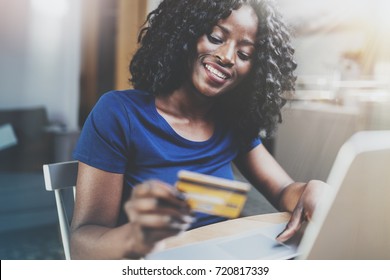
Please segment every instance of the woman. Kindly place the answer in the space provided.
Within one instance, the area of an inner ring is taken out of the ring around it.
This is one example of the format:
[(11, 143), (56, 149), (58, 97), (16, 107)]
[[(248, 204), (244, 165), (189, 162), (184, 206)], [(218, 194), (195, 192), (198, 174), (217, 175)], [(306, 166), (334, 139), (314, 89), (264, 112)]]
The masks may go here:
[(74, 157), (80, 161), (75, 210), (72, 222), (71, 253), (73, 258), (102, 258), (106, 259), (139, 258), (151, 251), (157, 242), (189, 228), (193, 228), (225, 220), (221, 217), (191, 212), (186, 202), (174, 188), (178, 171), (184, 169), (226, 178), (234, 178), (230, 163), (234, 162), (247, 179), (269, 199), (279, 210), (292, 212), (292, 217), (285, 231), (277, 238), (281, 241), (287, 240), (298, 230), (305, 219), (310, 218), (318, 192), (324, 186), (323, 182), (295, 183), (284, 171), (262, 145), (258, 135), (261, 129), (271, 133), (280, 115), (280, 110), (284, 103), (282, 92), (294, 90), (294, 70), (293, 49), (289, 43), (289, 35), (277, 12), (268, 1), (242, 0), (221, 1), (201, 0), (193, 1), (165, 0), (148, 17), (148, 26), (142, 29), (139, 37), (140, 47), (131, 61), (130, 70), (135, 90), (110, 92), (102, 96), (86, 121)]

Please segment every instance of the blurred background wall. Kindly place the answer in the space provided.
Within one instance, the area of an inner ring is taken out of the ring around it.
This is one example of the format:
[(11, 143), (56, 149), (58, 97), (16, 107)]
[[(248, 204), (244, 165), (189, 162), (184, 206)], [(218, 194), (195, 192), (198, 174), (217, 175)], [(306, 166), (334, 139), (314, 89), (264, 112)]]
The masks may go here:
[[(14, 1), (0, 0), (0, 109), (43, 105), (47, 110), (50, 121), (63, 123), (69, 130), (78, 129), (99, 96), (104, 92), (113, 88), (120, 89), (129, 87), (127, 65), (136, 47), (136, 38), (138, 30), (145, 18), (146, 13), (158, 4), (159, 0), (140, 1), (136, 0), (22, 0)], [(390, 22), (387, 12), (390, 8), (389, 2), (384, 0), (332, 0), (326, 1), (314, 0), (276, 1), (294, 32), (299, 81), (308, 86), (323, 86), (330, 81), (341, 80), (388, 80), (390, 69), (389, 38), (388, 33)]]
[[(390, 55), (388, 49), (390, 42), (388, 38), (388, 32), (390, 24), (390, 20), (387, 14), (390, 9), (390, 1), (382, 0), (341, 0), (317, 1), (299, 0), (293, 1), (279, 0), (280, 6), (288, 21), (292, 26), (295, 32), (295, 40), (294, 44), (297, 50), (296, 56), (299, 63), (298, 74), (303, 75), (334, 75), (338, 78), (344, 79), (366, 78), (381, 78), (384, 74), (389, 75)], [(356, 70), (357, 66), (362, 68)], [(359, 65), (352, 65), (354, 63)]]
[(81, 1), (75, 0), (49, 1), (31, 0), (22, 0), (14, 1), (0, 0), (0, 34), (0, 108), (18, 108), (38, 106), (43, 106), (47, 109), (50, 120), (63, 123), (70, 129), (78, 129), (78, 115), (80, 86), (79, 88), (81, 57)]

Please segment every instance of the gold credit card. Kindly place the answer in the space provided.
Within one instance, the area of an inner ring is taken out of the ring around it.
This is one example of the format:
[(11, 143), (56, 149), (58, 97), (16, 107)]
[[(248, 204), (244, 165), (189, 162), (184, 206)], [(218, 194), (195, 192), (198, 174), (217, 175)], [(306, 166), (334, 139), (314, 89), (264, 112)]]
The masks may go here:
[(178, 180), (176, 184), (177, 189), (183, 193), (188, 201), (192, 210), (205, 213), (231, 218), (235, 218), (239, 216), (244, 206), (250, 186), (249, 184), (242, 182), (220, 178), (183, 170), (178, 173)]

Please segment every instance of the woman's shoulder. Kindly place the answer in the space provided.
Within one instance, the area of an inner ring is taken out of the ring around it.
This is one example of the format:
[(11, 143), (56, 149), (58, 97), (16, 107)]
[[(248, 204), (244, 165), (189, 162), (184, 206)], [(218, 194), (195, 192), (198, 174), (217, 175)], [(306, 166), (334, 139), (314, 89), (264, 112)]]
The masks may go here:
[(105, 93), (99, 98), (99, 102), (102, 102), (106, 104), (112, 104), (110, 105), (121, 104), (126, 106), (129, 105), (134, 104), (138, 105), (144, 103), (148, 103), (154, 100), (154, 96), (151, 94), (147, 92), (139, 90), (131, 89), (127, 89), (129, 90), (113, 90)]
[(151, 109), (154, 104), (155, 97), (151, 94), (140, 90), (128, 89), (130, 90), (115, 90), (104, 93), (99, 99), (95, 106), (94, 110), (102, 111), (109, 114), (120, 115), (124, 114), (126, 115), (130, 114), (131, 115), (141, 111), (147, 111)]
[(115, 90), (104, 93), (99, 99), (92, 112), (93, 116), (98, 116), (101, 118), (116, 120), (128, 120), (141, 117), (139, 116), (149, 116), (153, 111), (153, 106), (155, 106), (155, 97), (151, 94), (143, 91), (130, 89), (131, 90)]

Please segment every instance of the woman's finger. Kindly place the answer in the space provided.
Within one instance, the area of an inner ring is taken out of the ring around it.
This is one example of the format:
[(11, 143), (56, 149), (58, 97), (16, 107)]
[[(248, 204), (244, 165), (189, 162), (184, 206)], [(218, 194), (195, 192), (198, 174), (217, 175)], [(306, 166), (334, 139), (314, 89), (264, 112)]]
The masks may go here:
[(182, 208), (188, 207), (187, 203), (183, 197), (178, 191), (171, 186), (168, 185), (163, 182), (155, 180), (149, 180), (135, 187), (132, 194), (131, 199), (136, 199), (144, 197), (153, 197), (159, 199), (159, 201), (170, 204), (175, 207)]
[(297, 205), (297, 206), (294, 210), (290, 219), (286, 226), (286, 227), (275, 239), (279, 242), (284, 242), (288, 240), (294, 236), (300, 229), (305, 219), (305, 216), (304, 209), (301, 205)]

